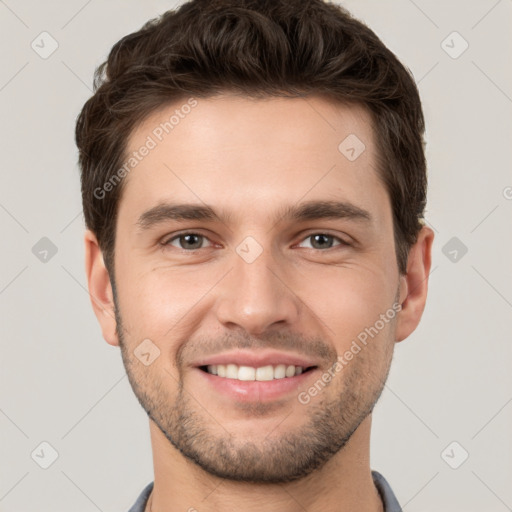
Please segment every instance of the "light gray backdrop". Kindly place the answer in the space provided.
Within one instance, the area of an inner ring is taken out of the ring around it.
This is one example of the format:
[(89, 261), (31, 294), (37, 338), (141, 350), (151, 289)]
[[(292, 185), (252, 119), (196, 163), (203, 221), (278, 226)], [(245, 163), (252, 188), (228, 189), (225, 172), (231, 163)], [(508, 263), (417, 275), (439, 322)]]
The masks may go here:
[[(1, 146), (0, 220), (2, 244), (0, 274), (0, 510), (4, 512), (126, 511), (153, 476), (148, 421), (131, 390), (118, 351), (103, 340), (89, 302), (84, 271), (83, 234), (74, 123), (81, 106), (91, 94), (93, 72), (116, 41), (152, 18), (177, 4), (162, 0), (72, 0), (66, 1), (0, 0), (1, 67), (0, 72)], [(512, 305), (512, 180), (511, 165), (512, 105), (511, 38), (512, 0), (351, 0), (343, 3), (356, 15), (366, 21), (412, 71), (422, 94), (427, 121), (430, 188), (427, 219), (436, 232), (428, 303), (420, 326), (409, 339), (398, 345), (387, 387), (375, 410), (372, 444), (372, 467), (386, 475), (406, 511), (497, 512), (512, 510), (512, 346), (510, 333)]]

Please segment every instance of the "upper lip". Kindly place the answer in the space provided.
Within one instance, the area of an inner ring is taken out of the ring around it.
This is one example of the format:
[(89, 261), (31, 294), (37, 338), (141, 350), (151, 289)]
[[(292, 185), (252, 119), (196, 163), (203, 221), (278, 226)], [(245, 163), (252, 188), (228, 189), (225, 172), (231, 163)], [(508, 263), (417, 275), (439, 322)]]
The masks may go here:
[(307, 357), (296, 354), (286, 352), (270, 351), (257, 351), (259, 352), (238, 350), (223, 353), (212, 356), (196, 361), (193, 365), (197, 367), (209, 365), (219, 365), (235, 364), (239, 366), (260, 367), (270, 365), (275, 366), (281, 364), (299, 366), (306, 368), (319, 365), (316, 361)]

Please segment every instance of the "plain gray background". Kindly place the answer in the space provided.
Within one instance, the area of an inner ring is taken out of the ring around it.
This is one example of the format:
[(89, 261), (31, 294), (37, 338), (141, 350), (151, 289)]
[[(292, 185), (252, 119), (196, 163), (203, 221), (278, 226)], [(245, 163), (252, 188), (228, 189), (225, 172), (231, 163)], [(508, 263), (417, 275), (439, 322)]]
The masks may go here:
[[(1, 65), (0, 73), (1, 147), (0, 225), (2, 232), (0, 279), (0, 510), (4, 512), (41, 511), (126, 511), (153, 476), (148, 420), (129, 386), (118, 349), (104, 342), (90, 305), (84, 273), (83, 230), (74, 125), (77, 114), (91, 94), (93, 72), (119, 38), (140, 28), (144, 22), (175, 6), (176, 2), (160, 0), (0, 1)], [(512, 180), (511, 165), (512, 105), (511, 38), (512, 0), (350, 0), (342, 3), (368, 24), (411, 70), (419, 86), (426, 114), (430, 189), (426, 218), (436, 232), (428, 302), (420, 327), (408, 339), (397, 345), (390, 378), (374, 413), (371, 465), (388, 479), (406, 512), (512, 511), (512, 342), (510, 333), (512, 300)], [(40, 53), (51, 50), (52, 38), (59, 47), (45, 59)], [(59, 455), (50, 466), (52, 450)]]

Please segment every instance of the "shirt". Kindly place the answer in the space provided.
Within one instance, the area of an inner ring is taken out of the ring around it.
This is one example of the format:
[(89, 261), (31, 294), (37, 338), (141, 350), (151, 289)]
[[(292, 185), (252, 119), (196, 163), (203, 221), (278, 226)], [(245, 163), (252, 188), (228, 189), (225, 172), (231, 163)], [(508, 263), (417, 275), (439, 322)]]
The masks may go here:
[[(384, 512), (403, 512), (389, 484), (383, 476), (376, 471), (372, 471), (372, 475), (374, 483), (381, 497), (384, 507)], [(154, 482), (150, 482), (144, 489), (128, 512), (143, 512), (148, 500), (153, 487)]]

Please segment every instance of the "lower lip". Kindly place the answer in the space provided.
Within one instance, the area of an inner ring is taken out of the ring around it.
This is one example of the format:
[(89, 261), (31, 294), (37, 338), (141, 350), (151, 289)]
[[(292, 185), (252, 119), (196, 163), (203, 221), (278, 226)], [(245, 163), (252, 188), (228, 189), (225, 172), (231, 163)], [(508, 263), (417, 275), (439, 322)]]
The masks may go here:
[(217, 376), (196, 368), (195, 370), (205, 379), (208, 387), (217, 391), (235, 400), (247, 402), (266, 402), (282, 398), (291, 393), (299, 394), (299, 388), (303, 388), (306, 381), (316, 374), (318, 368), (313, 369), (299, 375), (292, 377), (287, 377), (280, 379), (274, 379), (270, 381), (245, 381)]

